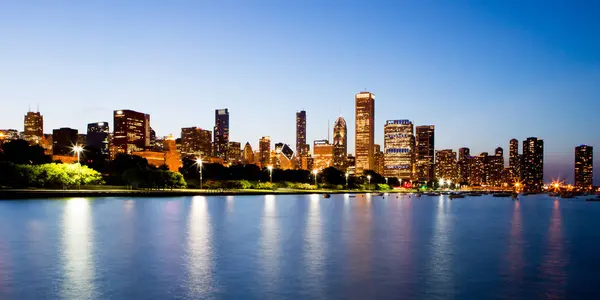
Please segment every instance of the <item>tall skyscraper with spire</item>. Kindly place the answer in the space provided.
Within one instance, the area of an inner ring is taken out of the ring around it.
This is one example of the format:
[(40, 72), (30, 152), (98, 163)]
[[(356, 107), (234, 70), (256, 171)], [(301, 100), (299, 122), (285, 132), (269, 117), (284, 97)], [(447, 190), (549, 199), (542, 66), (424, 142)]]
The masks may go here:
[(374, 94), (365, 91), (355, 95), (355, 154), (356, 174), (362, 174), (364, 170), (372, 170), (374, 166), (374, 116), (375, 98)]
[(341, 116), (336, 119), (334, 124), (333, 133), (333, 162), (334, 166), (340, 170), (346, 170), (347, 145), (347, 127), (346, 122)]
[(229, 116), (228, 109), (216, 109), (215, 112), (215, 124), (213, 134), (214, 132), (214, 146), (213, 148), (214, 152), (213, 156), (227, 160), (228, 153), (229, 147)]
[(296, 156), (303, 157), (308, 155), (308, 149), (306, 141), (306, 111), (303, 110), (296, 113)]

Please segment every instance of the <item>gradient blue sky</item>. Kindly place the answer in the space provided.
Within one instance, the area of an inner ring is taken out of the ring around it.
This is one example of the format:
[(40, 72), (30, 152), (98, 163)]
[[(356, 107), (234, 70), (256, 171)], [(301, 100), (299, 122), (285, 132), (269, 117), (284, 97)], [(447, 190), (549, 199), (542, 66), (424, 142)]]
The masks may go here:
[(33, 109), (38, 105), (45, 118), (45, 133), (59, 127), (71, 127), (84, 131), (88, 122), (111, 121), (113, 109), (128, 108), (151, 114), (151, 125), (159, 135), (179, 134), (181, 127), (196, 126), (213, 129), (215, 108), (229, 108), (231, 140), (256, 145), (260, 136), (269, 135), (274, 140), (295, 144), (295, 111), (307, 110), (308, 141), (327, 137), (327, 123), (342, 115), (349, 124), (349, 150), (354, 148), (354, 94), (365, 89), (376, 94), (376, 143), (383, 144), (383, 123), (389, 119), (410, 119), (417, 125), (433, 123), (436, 127), (436, 149), (470, 147), (473, 153), (491, 152), (499, 145), (508, 150), (508, 139), (535, 136), (545, 139), (546, 177), (572, 178), (574, 146), (583, 143), (600, 146), (598, 111), (600, 107), (600, 4), (588, 1), (267, 1), (0, 1), (0, 128), (22, 128), (23, 116), (30, 104)]

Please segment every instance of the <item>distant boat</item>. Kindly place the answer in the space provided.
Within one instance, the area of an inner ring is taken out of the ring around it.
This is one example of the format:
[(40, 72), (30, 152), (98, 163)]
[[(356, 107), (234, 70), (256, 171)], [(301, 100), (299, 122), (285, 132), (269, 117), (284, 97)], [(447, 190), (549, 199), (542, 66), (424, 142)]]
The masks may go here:
[(421, 193), (415, 193), (415, 195), (414, 193), (415, 197), (419, 198), (420, 196), (421, 198)]
[(330, 198), (331, 196), (331, 195), (327, 193), (323, 193), (325, 194), (322, 194), (323, 198)]
[(371, 195), (376, 196), (384, 196), (384, 193), (374, 193)]
[(352, 194), (348, 196), (351, 198), (356, 198), (356, 194)]
[(475, 197), (482, 196), (482, 193), (472, 192), (467, 195), (469, 196), (473, 196)]

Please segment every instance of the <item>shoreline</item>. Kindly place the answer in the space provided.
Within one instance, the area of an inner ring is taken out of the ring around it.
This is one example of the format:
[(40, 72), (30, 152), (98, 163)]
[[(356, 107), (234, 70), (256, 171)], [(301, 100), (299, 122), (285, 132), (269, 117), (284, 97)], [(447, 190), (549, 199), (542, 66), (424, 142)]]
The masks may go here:
[(394, 191), (376, 191), (340, 190), (289, 190), (285, 189), (273, 190), (210, 190), (188, 189), (160, 190), (68, 190), (35, 189), (0, 189), (0, 201), (5, 200), (45, 199), (83, 197), (134, 197), (138, 198), (151, 197), (172, 197), (195, 196), (234, 196), (257, 195), (295, 195), (324, 194), (322, 193), (333, 194), (351, 194), (374, 193), (384, 192), (401, 193)]

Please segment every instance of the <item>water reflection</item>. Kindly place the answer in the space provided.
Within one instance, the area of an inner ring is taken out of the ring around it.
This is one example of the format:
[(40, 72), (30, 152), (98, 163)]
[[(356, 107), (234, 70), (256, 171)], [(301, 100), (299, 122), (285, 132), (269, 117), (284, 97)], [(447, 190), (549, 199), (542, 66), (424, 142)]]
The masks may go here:
[(439, 197), (437, 208), (434, 218), (434, 227), (431, 245), (431, 257), (428, 266), (429, 278), (431, 279), (428, 283), (429, 286), (445, 295), (451, 295), (453, 287), (452, 264), (452, 246), (451, 239), (453, 230), (450, 216), (450, 200), (444, 197)]
[(310, 195), (310, 201), (308, 217), (306, 222), (305, 235), (304, 259), (309, 289), (313, 289), (314, 295), (321, 295), (324, 279), (324, 268), (323, 264), (324, 260), (324, 246), (322, 232), (322, 224), (320, 206), (320, 195), (316, 194)]
[(553, 203), (552, 215), (549, 228), (548, 237), (547, 253), (544, 258), (541, 268), (541, 272), (544, 278), (549, 281), (549, 288), (544, 291), (542, 297), (549, 299), (563, 299), (565, 296), (565, 285), (566, 281), (565, 270), (566, 261), (564, 247), (564, 243), (562, 235), (562, 221), (560, 207), (560, 202), (557, 198)]
[(204, 298), (210, 295), (213, 291), (215, 285), (213, 275), (213, 251), (211, 243), (211, 239), (210, 216), (208, 212), (206, 196), (196, 196), (191, 199), (190, 215), (188, 225), (188, 270), (189, 274), (188, 287), (188, 292), (191, 298)]
[[(365, 197), (356, 197), (353, 214), (348, 225), (352, 227), (351, 233), (349, 237), (348, 251), (349, 255), (348, 260), (350, 263), (347, 271), (351, 279), (350, 284), (355, 289), (354, 292), (359, 292), (365, 299), (369, 295), (375, 292), (370, 285), (364, 284), (371, 279), (372, 271), (372, 255), (371, 246), (372, 240), (371, 236), (372, 228), (372, 209), (370, 201)], [(360, 298), (359, 295), (350, 295), (351, 298)], [(361, 288), (356, 289), (357, 285), (362, 285)]]
[(280, 268), (280, 231), (277, 214), (277, 209), (274, 195), (266, 195), (265, 194), (261, 233), (262, 232), (260, 244), (261, 249), (263, 273), (265, 278), (262, 281), (267, 288), (269, 293), (273, 293), (273, 290), (279, 285), (277, 284)]
[(64, 269), (63, 273), (65, 277), (61, 282), (61, 290), (62, 298), (69, 299), (94, 299), (96, 289), (94, 285), (95, 267), (93, 260), (93, 245), (92, 218), (89, 200), (82, 198), (74, 198), (66, 202), (63, 216), (62, 235), (62, 250), (61, 259), (63, 263)]
[(519, 285), (513, 285), (510, 287), (513, 292), (518, 293), (520, 284), (523, 280), (524, 256), (523, 229), (522, 220), (519, 201), (514, 201), (511, 222), (511, 228), (508, 243), (508, 253), (505, 264), (507, 264), (510, 278), (511, 276), (511, 282)]

